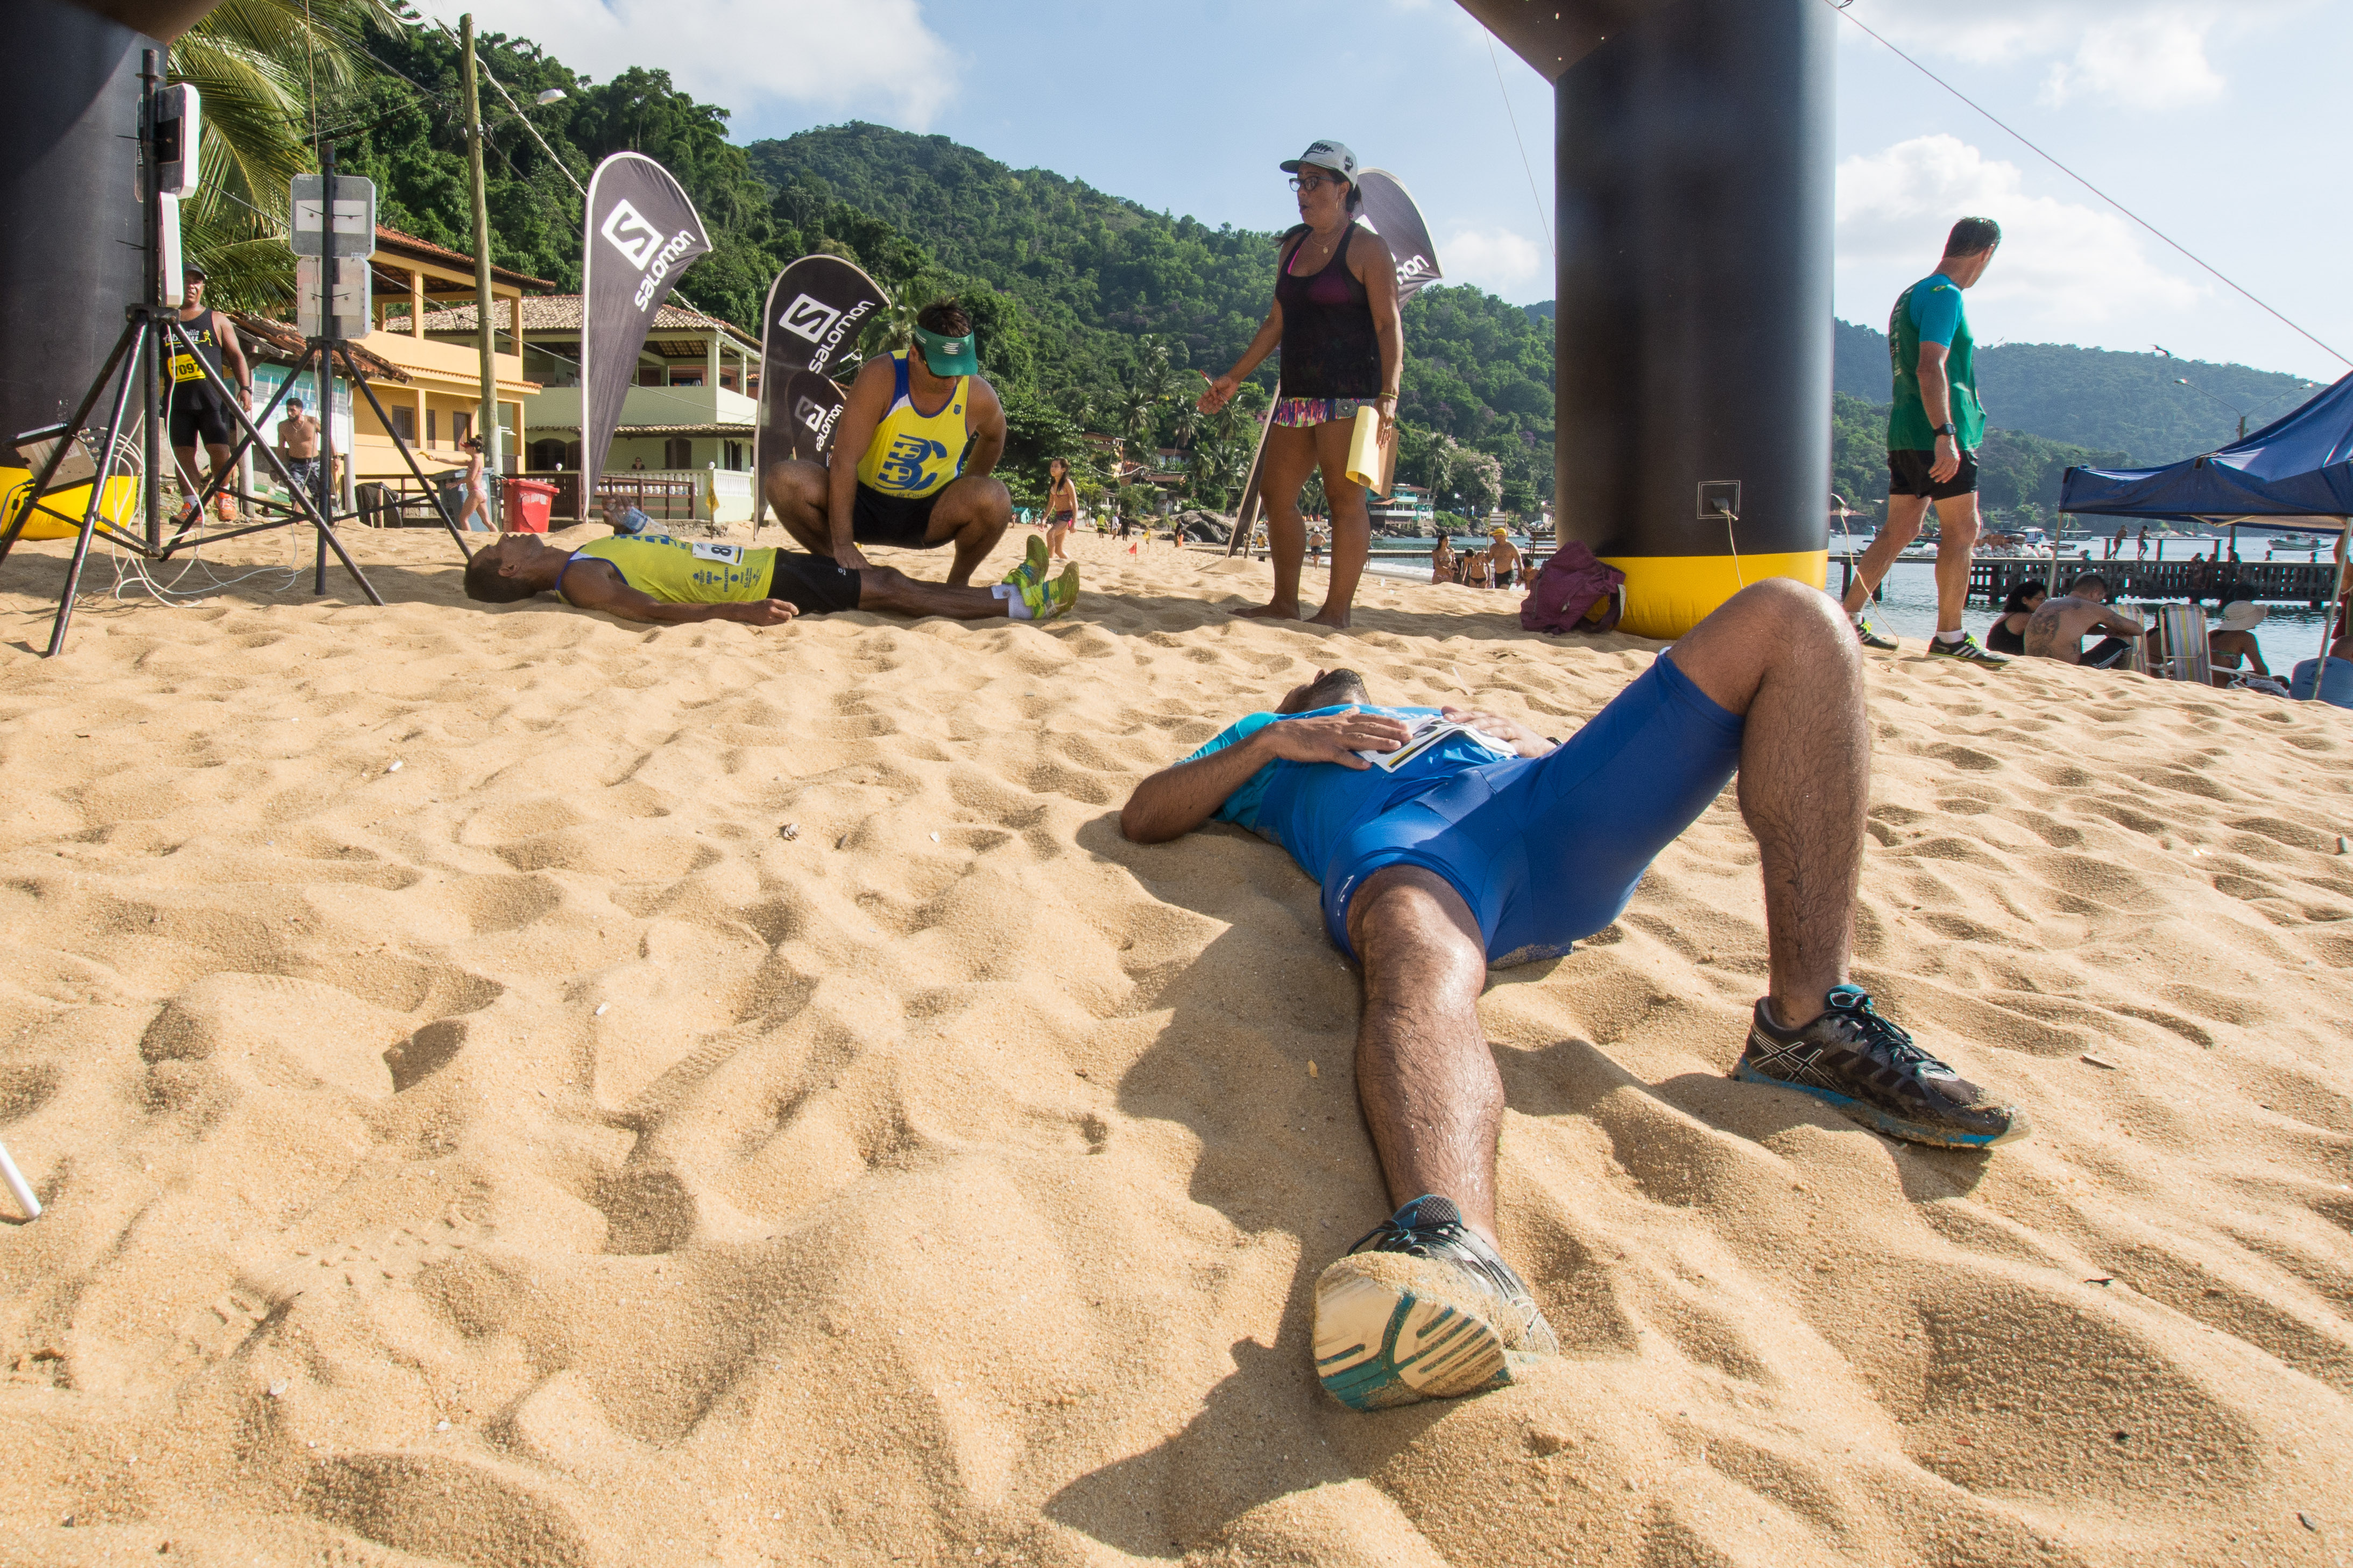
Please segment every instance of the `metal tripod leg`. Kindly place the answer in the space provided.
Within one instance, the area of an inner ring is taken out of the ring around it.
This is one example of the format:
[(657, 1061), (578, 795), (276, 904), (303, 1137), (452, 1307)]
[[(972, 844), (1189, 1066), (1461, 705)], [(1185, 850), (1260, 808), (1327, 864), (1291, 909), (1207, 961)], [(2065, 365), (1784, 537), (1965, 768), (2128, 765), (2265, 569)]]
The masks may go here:
[(472, 553), (437, 490), (422, 471), (406, 442), (401, 438), (383, 406), (350, 356), (346, 346), (338, 350), (351, 373), (353, 381), (363, 394), (420, 485), (465, 558), (470, 562)]
[[(134, 308), (100, 372), (94, 377), (66, 428), (67, 439), (78, 435), (129, 348), (142, 339), (150, 327), (143, 310)], [(37, 475), (33, 476), (23, 500), (4, 533), (0, 531), (0, 563), (4, 563), (37, 507), (67, 450), (66, 440), (58, 442)]]
[[(125, 360), (91, 486), (58, 605), (45, 658), (55, 658), (63, 650), (80, 580), (103, 501), (105, 485), (114, 468), (116, 445), (138, 372), (139, 357), (134, 352)], [(126, 342), (143, 340), (150, 329), (142, 322), (126, 336)], [(79, 419), (65, 439), (69, 439), (80, 430)]]

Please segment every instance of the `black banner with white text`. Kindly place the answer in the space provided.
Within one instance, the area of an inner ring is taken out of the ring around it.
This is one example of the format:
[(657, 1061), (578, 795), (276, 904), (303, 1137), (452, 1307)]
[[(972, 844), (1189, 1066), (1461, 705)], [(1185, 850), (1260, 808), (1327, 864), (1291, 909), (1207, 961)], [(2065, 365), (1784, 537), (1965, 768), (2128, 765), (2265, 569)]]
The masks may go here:
[(598, 166), (588, 186), (581, 353), (583, 443), (581, 466), (591, 486), (602, 469), (630, 386), (636, 382), (639, 349), (685, 267), (712, 247), (709, 237), (687, 194), (662, 165), (637, 153), (614, 153)]

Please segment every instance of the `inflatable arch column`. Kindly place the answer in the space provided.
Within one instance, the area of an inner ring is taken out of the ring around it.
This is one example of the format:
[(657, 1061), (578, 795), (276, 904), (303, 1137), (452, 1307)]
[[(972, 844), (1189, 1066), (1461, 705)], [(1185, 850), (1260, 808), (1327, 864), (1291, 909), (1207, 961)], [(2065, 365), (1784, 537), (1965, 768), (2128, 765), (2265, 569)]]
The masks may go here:
[(1657, 637), (1678, 637), (1746, 584), (1776, 574), (1823, 585), (1828, 548), (1835, 18), (1822, 0), (1461, 0), (1462, 5), (1556, 85), (1557, 257), (1556, 518), (1560, 539), (1577, 539), (1628, 574), (1625, 630)]

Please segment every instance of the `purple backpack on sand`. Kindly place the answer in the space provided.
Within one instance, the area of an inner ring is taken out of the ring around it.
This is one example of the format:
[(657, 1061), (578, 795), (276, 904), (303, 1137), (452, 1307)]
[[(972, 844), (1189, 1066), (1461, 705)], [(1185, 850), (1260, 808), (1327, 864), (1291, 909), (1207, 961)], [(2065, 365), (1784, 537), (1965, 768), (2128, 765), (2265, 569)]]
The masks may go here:
[(1615, 592), (1626, 582), (1625, 574), (1598, 560), (1584, 542), (1565, 541), (1545, 564), (1521, 606), (1520, 616), (1525, 630), (1561, 634), (1572, 630), (1606, 631), (1615, 628), (1621, 612)]

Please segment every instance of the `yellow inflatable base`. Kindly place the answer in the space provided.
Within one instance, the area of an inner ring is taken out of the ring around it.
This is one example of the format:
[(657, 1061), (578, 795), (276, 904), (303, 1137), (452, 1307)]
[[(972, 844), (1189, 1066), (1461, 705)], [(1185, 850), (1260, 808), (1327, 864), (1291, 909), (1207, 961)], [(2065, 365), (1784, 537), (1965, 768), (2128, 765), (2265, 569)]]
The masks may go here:
[(1816, 551), (1738, 556), (1715, 555), (1694, 557), (1601, 557), (1626, 575), (1626, 606), (1619, 629), (1644, 637), (1678, 638), (1747, 584), (1776, 576), (1793, 578), (1819, 589), (1826, 581), (1828, 551)]
[[(29, 519), (19, 538), (36, 540), (73, 538), (78, 532), (80, 517), (90, 498), (88, 483), (49, 493)], [(129, 530), (141, 514), (140, 481), (134, 477), (116, 477), (106, 481), (100, 516), (117, 527)], [(4, 531), (34, 478), (28, 468), (0, 466), (0, 531)]]

